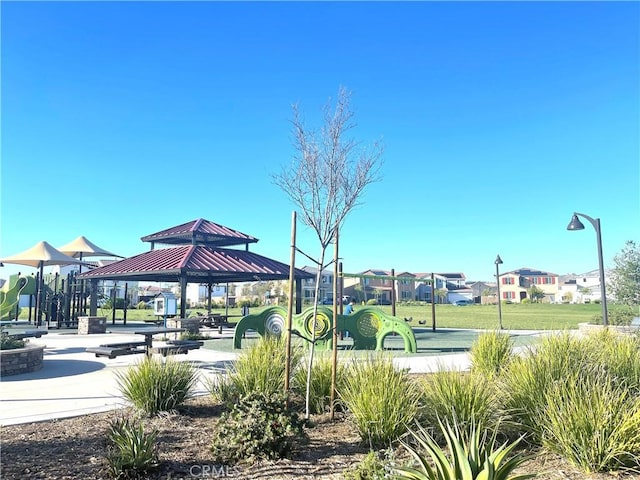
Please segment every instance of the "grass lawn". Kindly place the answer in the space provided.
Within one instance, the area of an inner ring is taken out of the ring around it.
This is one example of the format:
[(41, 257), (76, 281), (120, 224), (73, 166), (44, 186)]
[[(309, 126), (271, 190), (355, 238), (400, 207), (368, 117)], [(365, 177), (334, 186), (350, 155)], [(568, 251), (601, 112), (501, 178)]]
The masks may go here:
[[(579, 323), (590, 322), (594, 316), (601, 312), (601, 304), (507, 304), (502, 306), (503, 327), (507, 329), (520, 330), (553, 330), (576, 329)], [(473, 305), (465, 306), (443, 305), (436, 305), (436, 327), (487, 329), (497, 329), (499, 325), (498, 310), (498, 305)], [(398, 305), (396, 309), (396, 316), (404, 318), (413, 317), (414, 324), (418, 320), (426, 320), (426, 325), (432, 326), (431, 305), (421, 306), (410, 306)], [(391, 306), (378, 306), (387, 313), (391, 314)]]
[[(508, 304), (502, 306), (503, 325), (505, 329), (520, 330), (553, 330), (576, 329), (579, 323), (590, 322), (595, 315), (601, 313), (601, 304)], [(436, 328), (498, 329), (498, 305), (472, 305), (466, 306), (436, 305)], [(423, 328), (432, 326), (432, 309), (430, 305), (397, 305), (396, 316), (402, 318), (413, 318), (412, 325)], [(127, 321), (139, 321), (156, 319), (151, 309), (142, 310), (130, 309), (127, 313)], [(107, 322), (111, 322), (111, 311), (98, 309), (98, 316), (107, 316)], [(24, 320), (28, 318), (28, 308), (22, 308), (20, 318)], [(240, 315), (241, 308), (231, 308), (228, 315)], [(392, 306), (373, 306), (390, 314)], [(117, 324), (122, 322), (123, 314), (122, 310), (117, 310)], [(251, 313), (258, 313), (267, 307), (251, 307)], [(224, 314), (224, 309), (215, 309), (214, 313)], [(240, 316), (229, 319), (236, 322)], [(205, 312), (203, 308), (194, 311)], [(356, 310), (364, 307), (356, 305)], [(425, 322), (422, 326), (419, 321)]]

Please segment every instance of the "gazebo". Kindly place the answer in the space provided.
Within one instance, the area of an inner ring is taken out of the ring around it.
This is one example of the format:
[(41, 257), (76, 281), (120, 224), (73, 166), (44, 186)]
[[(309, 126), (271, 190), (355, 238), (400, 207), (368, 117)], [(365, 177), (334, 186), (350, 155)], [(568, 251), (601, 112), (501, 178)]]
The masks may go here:
[[(186, 298), (186, 288), (188, 283), (208, 284), (210, 293), (212, 284), (240, 282), (246, 281), (283, 280), (289, 279), (290, 266), (249, 251), (249, 244), (258, 242), (257, 238), (201, 218), (142, 237), (142, 242), (151, 242), (151, 250), (80, 274), (78, 278), (91, 281), (90, 315), (97, 314), (97, 284), (98, 280), (169, 282), (179, 282), (182, 300)], [(295, 269), (294, 278), (296, 282), (296, 313), (302, 310), (302, 286), (300, 280), (314, 277), (303, 270)], [(181, 302), (180, 315), (183, 319), (186, 315), (186, 302)], [(164, 248), (155, 248), (157, 244), (171, 245)], [(227, 247), (243, 245), (244, 249)]]

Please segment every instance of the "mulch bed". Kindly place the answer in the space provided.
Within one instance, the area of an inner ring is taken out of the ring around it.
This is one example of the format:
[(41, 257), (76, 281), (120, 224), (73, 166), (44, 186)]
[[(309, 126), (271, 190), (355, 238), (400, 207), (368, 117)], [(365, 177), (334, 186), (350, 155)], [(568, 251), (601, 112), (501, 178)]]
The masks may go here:
[[(158, 468), (143, 478), (169, 480), (203, 478), (270, 479), (342, 479), (344, 471), (357, 464), (368, 453), (368, 446), (362, 444), (355, 428), (346, 415), (338, 414), (333, 423), (325, 416), (312, 417), (312, 427), (308, 429), (309, 441), (296, 446), (290, 458), (276, 461), (258, 461), (252, 464), (244, 463), (226, 468), (211, 462), (210, 446), (216, 433), (215, 424), (222, 410), (207, 397), (198, 397), (188, 401), (180, 411), (145, 419), (146, 428), (159, 430), (158, 449), (160, 461)], [(1, 464), (0, 479), (36, 479), (43, 480), (86, 479), (95, 480), (108, 479), (106, 452), (106, 434), (110, 421), (123, 414), (122, 410), (53, 421), (2, 427)], [(558, 457), (550, 454), (539, 454), (521, 468), (517, 473), (538, 473), (540, 479), (557, 480), (602, 480), (614, 478), (640, 479), (640, 474), (603, 474), (587, 475), (577, 470)]]

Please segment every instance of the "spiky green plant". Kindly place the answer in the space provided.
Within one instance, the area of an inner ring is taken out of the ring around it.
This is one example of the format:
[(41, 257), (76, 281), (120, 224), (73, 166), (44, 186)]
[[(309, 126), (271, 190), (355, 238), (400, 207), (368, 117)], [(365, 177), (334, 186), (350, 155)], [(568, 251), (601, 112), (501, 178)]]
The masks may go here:
[[(315, 361), (312, 367), (310, 390), (310, 412), (315, 414), (324, 412), (330, 408), (332, 377), (332, 361), (330, 356), (320, 356)], [(299, 395), (303, 397), (305, 393), (307, 376), (307, 367), (304, 365), (295, 371), (292, 381), (293, 390)], [(341, 390), (345, 380), (345, 375), (346, 369), (343, 364), (338, 363), (336, 373), (336, 386), (337, 390)]]
[(594, 368), (594, 353), (582, 345), (580, 340), (567, 333), (544, 338), (535, 349), (530, 348), (520, 357), (515, 358), (505, 370), (498, 380), (498, 388), (503, 394), (506, 412), (508, 412), (511, 422), (515, 423), (521, 431), (531, 435), (535, 442), (540, 443), (542, 436), (541, 428), (544, 420), (541, 416), (546, 401), (545, 396), (549, 388), (557, 382), (571, 383), (576, 381), (577, 377), (589, 374)]
[[(239, 355), (229, 373), (225, 376), (217, 376), (208, 382), (207, 387), (215, 400), (231, 405), (237, 403), (239, 399), (254, 393), (270, 396), (283, 391), (284, 387), (286, 350), (284, 338), (272, 336), (264, 336), (256, 343)], [(301, 363), (302, 353), (299, 347), (293, 347), (291, 353), (291, 371), (295, 372)]]
[(150, 415), (163, 411), (173, 410), (191, 396), (193, 388), (197, 380), (197, 370), (189, 363), (168, 358), (164, 361), (152, 357), (145, 357), (142, 361), (123, 372), (116, 372), (117, 383), (124, 397), (128, 400), (137, 408)]
[(480, 335), (473, 343), (471, 347), (470, 352), (472, 371), (483, 375), (489, 378), (496, 376), (506, 367), (507, 367), (513, 356), (513, 341), (509, 335), (505, 333), (497, 331), (492, 331)]
[(543, 445), (549, 450), (561, 455), (586, 472), (593, 472), (640, 467), (640, 397), (631, 393), (629, 389), (602, 370), (599, 374), (578, 377), (576, 382), (558, 382), (550, 386), (546, 393), (540, 417), (544, 419), (541, 424)]
[(115, 419), (111, 423), (107, 435), (109, 443), (107, 453), (107, 459), (109, 466), (109, 473), (115, 478), (143, 478), (145, 473), (157, 466), (158, 462), (156, 447), (158, 432), (154, 431), (147, 433), (140, 421), (123, 417)]
[(339, 396), (353, 416), (353, 420), (362, 439), (369, 443), (371, 447), (384, 447), (401, 436), (407, 429), (407, 425), (412, 424), (418, 414), (420, 394), (418, 386), (405, 372), (395, 368), (389, 356), (379, 354), (370, 356), (362, 361), (355, 361), (349, 366), (343, 387), (338, 391)]
[(488, 436), (485, 431), (483, 435), (474, 423), (469, 429), (461, 430), (459, 424), (439, 421), (439, 426), (448, 448), (449, 457), (428, 432), (420, 425), (410, 433), (417, 447), (404, 440), (400, 442), (417, 463), (417, 468), (397, 466), (393, 469), (398, 479), (425, 480), (522, 480), (535, 476), (530, 474), (520, 475), (512, 475), (513, 471), (527, 458), (511, 454), (521, 439), (511, 443), (506, 443), (496, 448), (496, 435)]
[(460, 429), (465, 429), (473, 424), (481, 429), (493, 429), (498, 425), (501, 411), (501, 406), (494, 382), (489, 382), (485, 377), (472, 373), (441, 370), (422, 379), (420, 383), (423, 393), (421, 413), (421, 419), (425, 424), (436, 425), (440, 419), (452, 422), (455, 420)]

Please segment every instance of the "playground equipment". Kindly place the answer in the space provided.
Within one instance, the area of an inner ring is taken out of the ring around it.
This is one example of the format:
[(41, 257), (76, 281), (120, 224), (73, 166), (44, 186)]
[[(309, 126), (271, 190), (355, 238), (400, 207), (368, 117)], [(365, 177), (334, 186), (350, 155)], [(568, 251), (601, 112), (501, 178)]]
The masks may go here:
[[(383, 350), (385, 336), (396, 334), (403, 338), (405, 351), (409, 353), (417, 353), (417, 343), (412, 329), (402, 320), (371, 307), (365, 307), (350, 315), (337, 315), (337, 327), (339, 331), (348, 331), (353, 339), (353, 348), (359, 350)], [(277, 306), (269, 308), (258, 314), (251, 314), (244, 317), (237, 324), (234, 335), (234, 348), (239, 349), (244, 335), (248, 330), (254, 330), (262, 336), (269, 335), (281, 335), (285, 329), (287, 311), (282, 307)], [(318, 306), (316, 317), (315, 334), (316, 344), (321, 348), (331, 349), (332, 343), (333, 314), (330, 308)], [(312, 307), (292, 317), (292, 332), (304, 339), (311, 341), (314, 322)]]
[(20, 297), (20, 295), (31, 295), (35, 294), (35, 279), (30, 276), (11, 275), (9, 279), (0, 291), (0, 320), (4, 321), (9, 320), (17, 320), (21, 309), (18, 305)]

